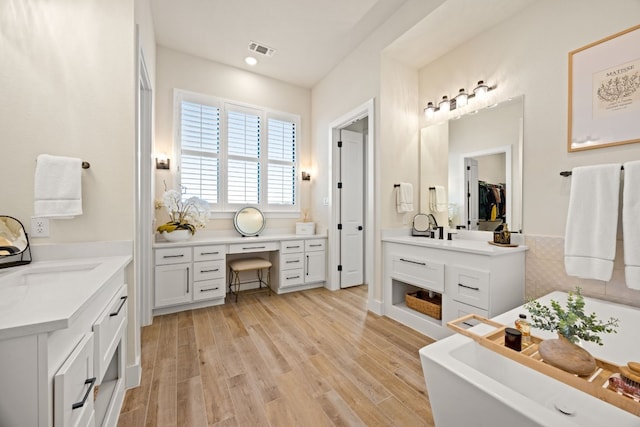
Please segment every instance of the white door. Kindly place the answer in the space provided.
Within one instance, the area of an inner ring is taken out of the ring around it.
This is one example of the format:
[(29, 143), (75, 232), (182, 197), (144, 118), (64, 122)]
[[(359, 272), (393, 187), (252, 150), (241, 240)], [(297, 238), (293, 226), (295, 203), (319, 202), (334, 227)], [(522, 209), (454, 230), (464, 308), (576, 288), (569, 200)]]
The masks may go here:
[(343, 288), (363, 284), (364, 261), (364, 234), (363, 230), (364, 220), (364, 168), (363, 163), (364, 139), (362, 133), (346, 130), (341, 130), (341, 137), (342, 145), (340, 149), (340, 181), (342, 185), (340, 192), (340, 223), (342, 227), (339, 232), (340, 238), (340, 263), (342, 267), (340, 277), (340, 287)]
[(465, 212), (467, 220), (467, 229), (472, 230), (478, 230), (479, 222), (479, 200), (478, 177), (478, 161), (473, 158), (465, 158), (465, 189), (468, 196), (464, 198), (465, 202)]

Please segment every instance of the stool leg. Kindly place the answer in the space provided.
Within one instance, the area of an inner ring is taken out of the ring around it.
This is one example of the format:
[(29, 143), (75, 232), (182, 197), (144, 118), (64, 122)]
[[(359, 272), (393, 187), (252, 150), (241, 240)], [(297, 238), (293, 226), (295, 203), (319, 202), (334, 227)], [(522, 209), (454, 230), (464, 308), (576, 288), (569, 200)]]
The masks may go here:
[(263, 281), (263, 274), (262, 269), (257, 269), (257, 276), (259, 285), (259, 289), (263, 288), (262, 287)]
[[(240, 285), (239, 272), (235, 271), (232, 269), (230, 269), (230, 273), (229, 288), (230, 293), (235, 295), (235, 302), (237, 302), (239, 293)], [(234, 291), (233, 287), (234, 289), (235, 287), (235, 293)]]
[(270, 275), (271, 271), (271, 267), (270, 266), (267, 270), (267, 286), (269, 290), (269, 296), (271, 296), (271, 294), (272, 290), (270, 284), (271, 286)]

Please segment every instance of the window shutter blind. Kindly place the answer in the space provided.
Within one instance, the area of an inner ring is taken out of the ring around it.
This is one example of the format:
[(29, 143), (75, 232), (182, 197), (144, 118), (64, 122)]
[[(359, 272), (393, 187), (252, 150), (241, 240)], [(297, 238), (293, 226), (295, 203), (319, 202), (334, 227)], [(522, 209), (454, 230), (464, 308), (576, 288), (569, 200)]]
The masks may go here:
[(230, 204), (259, 204), (261, 199), (260, 190), (261, 181), (260, 160), (261, 127), (259, 115), (230, 109), (227, 113), (227, 141), (228, 159), (227, 182), (227, 199)]
[(184, 198), (195, 196), (203, 199), (212, 204), (218, 204), (219, 161), (220, 143), (220, 108), (186, 101), (181, 101), (180, 129), (181, 145), (181, 157), (180, 168), (181, 184)]
[(296, 124), (292, 122), (270, 118), (268, 118), (268, 203), (275, 205), (295, 205), (296, 183)]

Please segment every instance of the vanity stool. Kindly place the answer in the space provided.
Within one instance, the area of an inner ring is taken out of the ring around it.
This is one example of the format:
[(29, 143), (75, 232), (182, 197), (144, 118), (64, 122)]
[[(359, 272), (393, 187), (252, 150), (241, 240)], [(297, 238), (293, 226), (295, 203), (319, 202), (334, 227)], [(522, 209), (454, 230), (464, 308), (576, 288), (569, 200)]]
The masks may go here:
[[(263, 284), (269, 289), (269, 295), (271, 295), (270, 278), (270, 272), (272, 265), (270, 261), (257, 257), (255, 258), (250, 258), (234, 260), (229, 262), (229, 268), (230, 272), (229, 279), (229, 289), (230, 293), (234, 294), (236, 302), (238, 301), (238, 296), (241, 284), (258, 282), (261, 289)], [(240, 282), (240, 273), (246, 271), (250, 271), (254, 269), (257, 273), (257, 281)], [(263, 272), (266, 268), (267, 272), (266, 282), (263, 276)]]

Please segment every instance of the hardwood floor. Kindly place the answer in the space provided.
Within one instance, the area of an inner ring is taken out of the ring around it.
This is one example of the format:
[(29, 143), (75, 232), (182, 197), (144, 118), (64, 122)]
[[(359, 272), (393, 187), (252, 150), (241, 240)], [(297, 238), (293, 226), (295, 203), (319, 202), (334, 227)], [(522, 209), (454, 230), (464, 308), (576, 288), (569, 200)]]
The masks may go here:
[(158, 317), (142, 331), (142, 379), (140, 387), (127, 391), (118, 427), (139, 426), (363, 426), (434, 426), (418, 353), (418, 350), (432, 340), (388, 318), (366, 312), (366, 287), (357, 287), (333, 292), (322, 288), (301, 292), (270, 296), (264, 292), (240, 296), (239, 302)]

